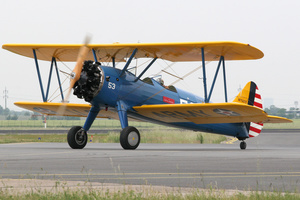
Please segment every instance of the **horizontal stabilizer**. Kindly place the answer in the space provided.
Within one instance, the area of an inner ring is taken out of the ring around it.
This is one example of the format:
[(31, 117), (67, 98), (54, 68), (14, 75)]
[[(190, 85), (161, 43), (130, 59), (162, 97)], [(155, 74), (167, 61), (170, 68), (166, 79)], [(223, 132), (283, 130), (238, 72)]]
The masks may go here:
[(262, 122), (265, 123), (292, 123), (293, 121), (289, 119), (282, 117), (268, 115), (266, 120)]

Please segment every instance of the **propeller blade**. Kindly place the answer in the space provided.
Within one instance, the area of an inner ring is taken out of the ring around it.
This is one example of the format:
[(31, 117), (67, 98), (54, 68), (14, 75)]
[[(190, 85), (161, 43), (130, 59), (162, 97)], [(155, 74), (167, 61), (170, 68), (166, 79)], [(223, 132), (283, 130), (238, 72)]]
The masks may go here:
[(71, 77), (70, 86), (65, 99), (64, 102), (68, 102), (70, 97), (70, 95), (75, 83), (80, 79), (81, 71), (82, 71), (83, 63), (87, 56), (89, 52), (89, 48), (87, 47), (90, 42), (91, 38), (90, 36), (86, 36), (83, 46), (80, 48), (79, 53), (78, 55), (76, 64), (71, 74)]
[(85, 38), (84, 43), (81, 47), (79, 51), (76, 64), (70, 76), (71, 80), (70, 82), (70, 86), (63, 102), (62, 107), (61, 105), (57, 112), (58, 115), (64, 115), (66, 109), (66, 105), (69, 101), (70, 95), (74, 85), (80, 78), (81, 73), (83, 65), (83, 63), (87, 56), (89, 52), (89, 48), (87, 47), (90, 42), (91, 38), (91, 36), (87, 35)]

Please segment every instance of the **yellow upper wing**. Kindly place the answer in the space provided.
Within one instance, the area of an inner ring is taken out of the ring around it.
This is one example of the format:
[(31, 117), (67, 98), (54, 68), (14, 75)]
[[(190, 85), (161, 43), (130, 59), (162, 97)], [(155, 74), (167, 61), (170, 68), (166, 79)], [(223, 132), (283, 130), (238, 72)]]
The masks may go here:
[(151, 105), (146, 105), (133, 107), (138, 113), (144, 116), (161, 121), (169, 123), (176, 122), (193, 122), (197, 124), (227, 123), (252, 122), (262, 122), (266, 120), (269, 116), (263, 110), (255, 107), (244, 104), (236, 103), (208, 103), (204, 104), (202, 103), (196, 104), (185, 104)]
[[(125, 58), (129, 57), (134, 49), (136, 48), (139, 50), (135, 56), (137, 58), (148, 58), (146, 57), (154, 58), (156, 57), (174, 62), (185, 61), (202, 61), (201, 48), (204, 48), (205, 58), (206, 61), (211, 61), (218, 60), (219, 56), (224, 56), (226, 60), (240, 60), (257, 59), (262, 58), (264, 54), (258, 49), (250, 45), (236, 42), (224, 41), (219, 42), (196, 42), (174, 43), (140, 43), (122, 44), (118, 43), (110, 44), (91, 44), (87, 46), (91, 49), (86, 59), (94, 60), (92, 49), (96, 51), (97, 59), (101, 62), (111, 62), (113, 56), (116, 62), (123, 62)], [(51, 61), (53, 57), (61, 61), (76, 61), (79, 49), (83, 45), (79, 44), (4, 44), (2, 48), (17, 54), (32, 58), (33, 58), (33, 49), (36, 49), (37, 58), (41, 60)]]

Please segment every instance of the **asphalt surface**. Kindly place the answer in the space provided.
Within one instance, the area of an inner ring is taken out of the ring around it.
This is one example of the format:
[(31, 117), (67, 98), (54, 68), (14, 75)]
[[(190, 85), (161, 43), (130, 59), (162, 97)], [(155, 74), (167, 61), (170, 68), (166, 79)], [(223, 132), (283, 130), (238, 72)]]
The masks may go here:
[(156, 185), (199, 188), (254, 190), (285, 191), (293, 192), (300, 191), (300, 132), (268, 132), (263, 133), (258, 137), (246, 140), (247, 144), (247, 150), (240, 150), (238, 141), (227, 144), (141, 144), (137, 150), (123, 150), (119, 144), (102, 144), (88, 143), (84, 150), (73, 150), (65, 143), (38, 143), (0, 144), (0, 175), (2, 179), (40, 179), (85, 181), (103, 183), (115, 183), (139, 185)]

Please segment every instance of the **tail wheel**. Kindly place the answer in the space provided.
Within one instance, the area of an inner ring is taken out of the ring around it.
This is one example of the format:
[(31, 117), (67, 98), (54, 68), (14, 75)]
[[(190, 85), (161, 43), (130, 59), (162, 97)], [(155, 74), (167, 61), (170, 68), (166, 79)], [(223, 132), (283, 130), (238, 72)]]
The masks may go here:
[(124, 150), (125, 149), (131, 149), (131, 150), (135, 149), (139, 146), (140, 140), (140, 135), (138, 130), (134, 127), (129, 126), (125, 128), (121, 131), (120, 138), (120, 143)]
[(244, 150), (245, 148), (246, 150), (247, 145), (245, 141), (242, 141), (240, 144), (240, 149)]
[(82, 149), (86, 146), (88, 138), (87, 135), (86, 131), (80, 126), (73, 126), (69, 131), (67, 136), (67, 140), (69, 145), (72, 149)]

